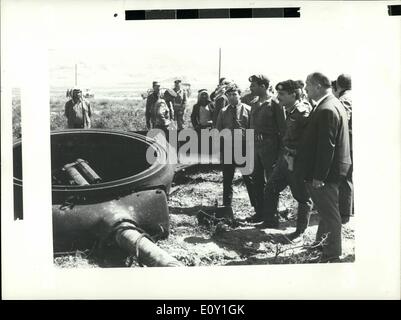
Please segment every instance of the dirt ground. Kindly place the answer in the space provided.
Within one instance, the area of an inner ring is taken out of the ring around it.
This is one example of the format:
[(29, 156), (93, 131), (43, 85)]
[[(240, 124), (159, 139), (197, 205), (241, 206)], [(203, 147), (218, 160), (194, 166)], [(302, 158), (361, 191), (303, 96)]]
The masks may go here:
[[(314, 241), (319, 219), (317, 213), (313, 211), (309, 227), (300, 241), (291, 242), (285, 235), (295, 230), (296, 216), (296, 203), (293, 199), (288, 188), (282, 194), (279, 205), (280, 219), (280, 229), (262, 229), (254, 225), (228, 220), (218, 221), (212, 217), (216, 202), (222, 204), (222, 173), (218, 168), (210, 169), (197, 167), (176, 174), (169, 198), (170, 222), (170, 234), (168, 238), (157, 242), (158, 246), (177, 259), (186, 266), (214, 266), (237, 265), (280, 264), (307, 263), (316, 255), (317, 251), (305, 249)], [(111, 258), (102, 258), (88, 254), (89, 251), (78, 251), (55, 257), (54, 261), (56, 266), (63, 268), (88, 267), (109, 267), (124, 266), (139, 267), (138, 261), (127, 259), (122, 252)], [(234, 195), (233, 206), (235, 218), (244, 218), (255, 213), (250, 205), (248, 196), (240, 174), (236, 172), (234, 183)], [(343, 226), (343, 254), (341, 258), (342, 262), (353, 262), (355, 258), (354, 237), (354, 222), (352, 217), (350, 222)]]

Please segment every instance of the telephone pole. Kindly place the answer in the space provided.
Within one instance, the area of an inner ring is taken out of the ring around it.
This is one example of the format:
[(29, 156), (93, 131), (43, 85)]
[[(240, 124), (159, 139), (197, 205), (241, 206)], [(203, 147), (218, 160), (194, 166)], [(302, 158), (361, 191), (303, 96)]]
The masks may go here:
[(77, 64), (75, 64), (75, 86), (77, 86)]
[(219, 73), (218, 83), (220, 82), (221, 74), (221, 48), (219, 48), (219, 70), (218, 75)]

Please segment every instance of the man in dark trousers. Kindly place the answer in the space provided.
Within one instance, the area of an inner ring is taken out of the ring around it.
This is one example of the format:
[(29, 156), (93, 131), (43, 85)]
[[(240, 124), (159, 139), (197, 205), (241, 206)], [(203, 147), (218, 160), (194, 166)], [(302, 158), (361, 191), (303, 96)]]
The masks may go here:
[(264, 215), (265, 219), (261, 227), (274, 227), (278, 226), (277, 210), (280, 193), (289, 185), (293, 196), (298, 201), (297, 219), (297, 223), (295, 232), (287, 236), (292, 240), (302, 235), (308, 226), (310, 211), (312, 207), (312, 202), (305, 185), (304, 181), (294, 174), (294, 164), (296, 160), (298, 146), (306, 127), (311, 109), (311, 106), (303, 99), (302, 92), (302, 84), (296, 81), (289, 80), (278, 83), (276, 87), (278, 102), (285, 107), (286, 113), (286, 130), (283, 139), (284, 150), (280, 156), (267, 183), (265, 196), (264, 209)]
[(282, 138), (285, 132), (285, 113), (283, 107), (279, 105), (278, 101), (273, 98), (272, 91), (272, 87), (269, 79), (264, 75), (253, 75), (247, 79), (251, 82), (250, 86), (251, 94), (257, 97), (251, 106), (250, 123), (250, 128), (254, 130), (254, 162), (254, 172), (253, 177), (256, 202), (255, 214), (245, 220), (256, 223), (264, 221), (264, 196), (266, 183), (278, 158), (282, 145)]
[[(228, 98), (229, 104), (220, 111), (216, 123), (216, 128), (220, 131), (227, 128), (233, 132), (236, 128), (243, 131), (242, 151), (245, 148), (244, 143), (246, 143), (245, 136), (245, 130), (249, 129), (250, 121), (250, 106), (242, 103), (240, 99), (241, 90), (234, 84), (226, 90)], [(233, 190), (233, 181), (235, 170), (237, 166), (234, 160), (230, 163), (226, 163), (227, 155), (223, 153), (223, 198), (223, 204), (226, 208), (226, 212), (227, 216), (233, 216), (232, 206)], [(243, 180), (247, 189), (250, 200), (252, 206), (255, 206), (255, 201), (251, 175), (243, 175)], [(232, 148), (234, 148), (234, 144), (232, 141)], [(233, 152), (232, 153), (232, 159), (234, 159)], [(225, 150), (223, 145), (222, 150)]]
[[(352, 165), (346, 177), (341, 181), (339, 191), (339, 208), (343, 225), (349, 221), (350, 217), (353, 213), (353, 184), (352, 173), (353, 165)], [(338, 97), (341, 102), (346, 110), (347, 114), (348, 120), (350, 143), (350, 148), (351, 160), (353, 159), (352, 136), (352, 108), (351, 85), (351, 77), (346, 74), (342, 74), (337, 77), (336, 83), (338, 92)]]
[(316, 244), (323, 242), (322, 253), (316, 262), (338, 262), (342, 252), (342, 245), (341, 232), (342, 226), (339, 208), (339, 186), (341, 181), (348, 173), (351, 163), (348, 124), (346, 112), (340, 101), (334, 97), (331, 91), (331, 83), (328, 77), (319, 72), (310, 74), (307, 78), (305, 89), (309, 97), (317, 103), (310, 116), (309, 121), (301, 140), (297, 154), (297, 160), (295, 164), (295, 174), (299, 174), (301, 179), (305, 180), (307, 188), (317, 209), (320, 219), (316, 239)]

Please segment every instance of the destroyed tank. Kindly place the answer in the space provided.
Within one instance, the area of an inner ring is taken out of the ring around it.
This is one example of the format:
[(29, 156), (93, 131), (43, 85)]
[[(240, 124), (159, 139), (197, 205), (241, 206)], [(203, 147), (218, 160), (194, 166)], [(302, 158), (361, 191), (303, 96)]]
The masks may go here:
[[(51, 132), (52, 194), (53, 237), (54, 251), (75, 248), (90, 248), (94, 242), (106, 244), (114, 241), (132, 255), (138, 256), (141, 252), (143, 263), (152, 266), (178, 266), (179, 262), (154, 245), (153, 241), (167, 237), (169, 233), (169, 213), (167, 203), (167, 197), (174, 174), (174, 167), (167, 163), (167, 151), (154, 140), (140, 134), (131, 132), (121, 132), (93, 129), (73, 129)], [(21, 140), (14, 144), (14, 176), (15, 218), (22, 218), (22, 177)], [(151, 165), (145, 157), (147, 152), (153, 153), (155, 160)]]

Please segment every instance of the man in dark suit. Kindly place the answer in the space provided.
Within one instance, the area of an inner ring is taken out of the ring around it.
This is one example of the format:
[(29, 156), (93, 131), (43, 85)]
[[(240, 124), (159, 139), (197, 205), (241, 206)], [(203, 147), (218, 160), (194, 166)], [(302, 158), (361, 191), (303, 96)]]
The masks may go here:
[(307, 77), (305, 89), (309, 98), (317, 102), (309, 118), (309, 122), (305, 130), (299, 148), (295, 168), (297, 174), (306, 181), (306, 185), (319, 214), (320, 220), (315, 242), (320, 243), (327, 236), (322, 249), (322, 254), (317, 262), (338, 262), (342, 251), (341, 242), (341, 218), (339, 210), (339, 185), (341, 181), (347, 174), (351, 165), (349, 138), (347, 114), (341, 102), (332, 95), (331, 88), (331, 82), (327, 76), (317, 72), (311, 74)]

